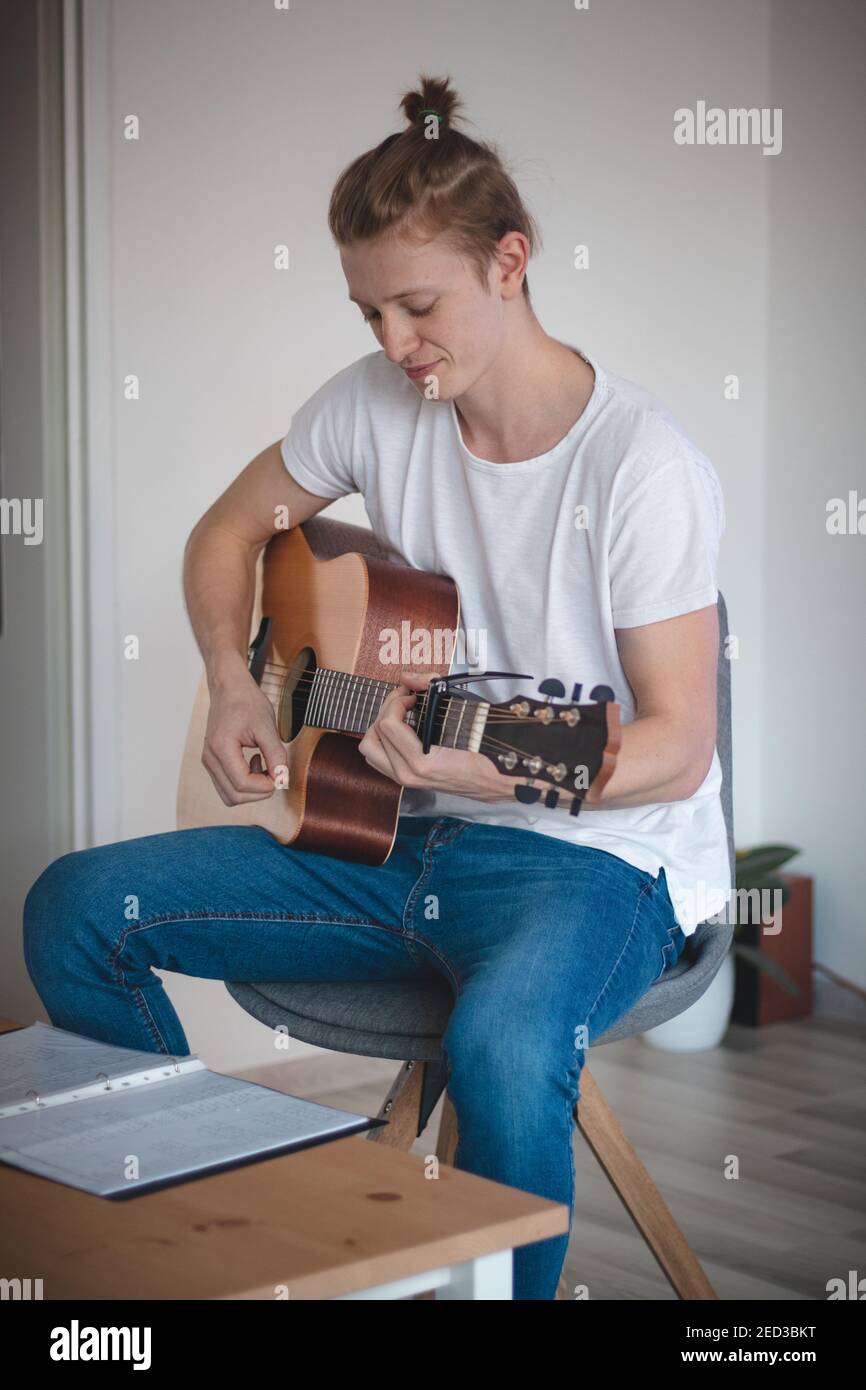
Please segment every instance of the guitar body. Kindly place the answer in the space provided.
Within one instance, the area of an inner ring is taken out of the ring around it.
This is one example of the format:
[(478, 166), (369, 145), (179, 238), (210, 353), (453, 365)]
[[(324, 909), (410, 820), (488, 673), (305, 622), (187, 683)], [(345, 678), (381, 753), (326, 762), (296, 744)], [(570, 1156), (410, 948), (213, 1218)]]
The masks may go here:
[[(329, 521), (327, 531), (315, 520), (275, 536), (266, 546), (257, 610), (271, 619), (261, 685), (274, 704), (289, 771), (289, 786), (264, 799), (237, 806), (225, 806), (201, 760), (209, 707), (208, 682), (201, 678), (185, 744), (177, 800), (178, 828), (243, 824), (261, 826), (286, 845), (371, 864), (384, 864), (394, 844), (403, 788), (368, 765), (356, 747), (362, 736), (303, 725), (292, 737), (291, 695), (313, 665), (396, 684), (401, 670), (437, 670), (435, 660), (383, 662), (383, 630), (421, 630), (456, 633), (459, 621), (459, 596), (454, 580), (394, 563), (357, 549), (324, 558), (315, 538), (360, 535), (360, 529)], [(450, 659), (441, 672), (451, 671)]]

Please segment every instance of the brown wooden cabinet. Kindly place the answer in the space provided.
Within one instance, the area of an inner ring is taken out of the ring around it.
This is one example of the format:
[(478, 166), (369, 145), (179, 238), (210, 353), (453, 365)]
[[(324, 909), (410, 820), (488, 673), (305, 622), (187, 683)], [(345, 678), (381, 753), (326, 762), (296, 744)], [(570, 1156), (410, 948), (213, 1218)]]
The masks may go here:
[(777, 962), (792, 979), (800, 991), (797, 996), (792, 996), (763, 971), (736, 956), (735, 994), (732, 1021), (753, 1025), (764, 1024), (806, 1016), (812, 1012), (812, 883), (811, 876), (785, 873), (780, 875), (790, 887), (790, 896), (782, 911), (781, 930), (775, 933), (760, 924), (748, 924), (737, 933), (737, 940), (757, 948), (768, 958)]

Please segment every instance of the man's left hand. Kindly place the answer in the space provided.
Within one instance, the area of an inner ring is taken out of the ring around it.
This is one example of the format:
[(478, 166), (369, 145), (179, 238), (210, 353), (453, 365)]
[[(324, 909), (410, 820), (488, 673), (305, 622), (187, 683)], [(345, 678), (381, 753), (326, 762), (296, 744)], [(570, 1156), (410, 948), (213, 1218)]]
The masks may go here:
[(359, 743), (359, 751), (371, 767), (406, 788), (426, 788), (434, 791), (464, 796), (488, 802), (515, 800), (515, 785), (522, 779), (509, 777), (499, 772), (490, 760), (482, 753), (433, 745), (425, 755), (420, 738), (405, 721), (407, 712), (415, 704), (418, 692), (425, 689), (436, 672), (424, 674), (404, 670), (400, 672), (400, 684), (385, 700), (376, 719)]

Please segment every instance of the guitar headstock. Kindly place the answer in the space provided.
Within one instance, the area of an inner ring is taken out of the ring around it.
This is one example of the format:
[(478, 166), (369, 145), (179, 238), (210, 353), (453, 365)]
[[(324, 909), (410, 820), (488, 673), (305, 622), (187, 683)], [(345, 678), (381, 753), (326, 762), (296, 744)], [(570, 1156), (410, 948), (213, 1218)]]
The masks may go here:
[[(546, 807), (557, 807), (561, 796), (569, 801), (569, 814), (576, 815), (590, 786), (599, 792), (613, 772), (620, 743), (620, 709), (609, 686), (595, 686), (587, 703), (581, 703), (581, 685), (574, 685), (570, 702), (561, 700), (566, 688), (555, 678), (547, 678), (537, 686), (542, 699), (519, 694), (499, 704), (483, 701), (476, 694), (448, 689), (447, 709), (433, 738), (444, 745), (469, 748), (484, 754), (502, 774), (522, 779), (515, 788), (515, 797), (526, 804), (542, 800)], [(470, 712), (462, 707), (464, 701), (470, 705)]]

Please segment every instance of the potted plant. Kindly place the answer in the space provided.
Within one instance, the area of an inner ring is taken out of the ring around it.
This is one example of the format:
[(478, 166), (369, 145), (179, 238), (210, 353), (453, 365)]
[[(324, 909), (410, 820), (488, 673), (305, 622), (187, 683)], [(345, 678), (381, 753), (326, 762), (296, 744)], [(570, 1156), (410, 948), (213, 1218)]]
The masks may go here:
[(747, 940), (756, 926), (770, 924), (778, 908), (782, 908), (791, 898), (791, 886), (786, 877), (779, 875), (778, 870), (801, 852), (796, 848), (782, 844), (768, 844), (751, 849), (735, 851), (735, 874), (738, 904), (743, 902), (742, 894), (759, 893), (760, 912), (758, 922), (752, 920), (753, 914), (739, 913), (735, 922), (731, 951), (734, 957), (747, 965), (764, 971), (791, 995), (798, 996), (801, 990), (781, 965)]
[[(812, 968), (812, 879), (805, 875), (779, 872), (800, 850), (784, 844), (771, 844), (736, 853), (737, 912), (732, 950), (735, 960), (735, 991), (731, 1021), (755, 1025), (801, 1017), (811, 1012)], [(759, 893), (757, 912), (752, 894)]]
[[(720, 1044), (730, 1023), (735, 997), (735, 981), (743, 978), (743, 973), (763, 972), (789, 994), (800, 995), (800, 989), (779, 961), (760, 949), (754, 939), (758, 929), (773, 922), (776, 913), (791, 897), (791, 886), (779, 870), (801, 851), (788, 845), (767, 844), (735, 852), (735, 886), (734, 926), (731, 948), (713, 980), (702, 996), (686, 1010), (643, 1034), (647, 1043), (662, 1050), (681, 1051), (707, 1050)], [(757, 921), (753, 909), (756, 902), (758, 906)]]

